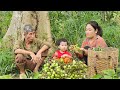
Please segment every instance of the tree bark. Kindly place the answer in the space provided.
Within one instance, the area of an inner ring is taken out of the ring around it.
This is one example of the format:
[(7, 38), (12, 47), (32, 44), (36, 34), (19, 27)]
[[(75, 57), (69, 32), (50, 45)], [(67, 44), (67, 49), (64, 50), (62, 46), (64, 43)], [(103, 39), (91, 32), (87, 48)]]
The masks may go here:
[(16, 40), (24, 38), (23, 30), (24, 26), (24, 25), (29, 24), (31, 24), (35, 30), (36, 32), (36, 37), (42, 40), (49, 41), (51, 44), (52, 42), (51, 31), (50, 27), (50, 23), (49, 16), (47, 11), (13, 11), (13, 14), (10, 25), (4, 37), (3, 36), (3, 41), (8, 43), (6, 43), (6, 44), (8, 48), (11, 46), (13, 46)]

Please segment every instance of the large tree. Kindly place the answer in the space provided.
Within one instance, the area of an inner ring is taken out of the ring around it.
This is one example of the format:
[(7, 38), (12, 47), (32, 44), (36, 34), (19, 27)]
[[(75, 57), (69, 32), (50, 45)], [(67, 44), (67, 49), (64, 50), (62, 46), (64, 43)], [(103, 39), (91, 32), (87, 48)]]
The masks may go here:
[(31, 24), (36, 31), (36, 37), (42, 40), (46, 40), (50, 42), (51, 43), (52, 43), (51, 32), (50, 27), (50, 23), (49, 16), (47, 11), (13, 11), (13, 15), (11, 20), (10, 25), (4, 37), (3, 36), (3, 41), (6, 42), (7, 47), (14, 45), (15, 41), (24, 37), (23, 33), (23, 29), (24, 25), (29, 24)]

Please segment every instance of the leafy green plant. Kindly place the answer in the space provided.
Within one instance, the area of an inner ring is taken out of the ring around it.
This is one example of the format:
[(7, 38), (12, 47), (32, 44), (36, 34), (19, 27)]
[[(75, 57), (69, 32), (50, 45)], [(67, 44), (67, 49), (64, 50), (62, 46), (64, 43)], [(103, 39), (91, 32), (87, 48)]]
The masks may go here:
[(111, 69), (103, 70), (101, 74), (94, 75), (91, 79), (119, 79), (120, 77), (120, 68), (117, 68), (116, 71), (113, 69)]
[[(69, 43), (73, 45), (78, 44), (78, 47), (81, 47), (82, 42), (85, 38), (85, 26), (88, 21), (93, 20), (97, 21), (102, 28), (103, 30), (103, 37), (105, 40), (108, 46), (111, 47), (119, 48), (120, 50), (120, 29), (119, 31), (120, 25), (120, 18), (119, 20), (120, 15), (120, 11), (83, 11), (49, 11), (50, 23), (51, 27), (51, 31), (53, 39), (56, 42), (59, 38), (63, 38), (63, 37), (67, 39)], [(0, 75), (2, 75), (12, 73), (16, 73), (16, 71), (14, 61), (14, 56), (11, 49), (7, 49), (7, 47), (2, 48), (0, 44)], [(1, 41), (1, 40), (7, 31), (8, 27), (9, 27), (12, 15), (12, 11), (0, 11), (0, 43), (3, 44)], [(27, 71), (27, 77), (30, 78), (33, 76), (31, 72)], [(117, 72), (117, 77), (119, 78), (120, 74), (119, 69), (114, 73), (116, 74)], [(97, 75), (96, 78), (102, 77), (103, 78), (103, 76), (99, 75)], [(110, 76), (111, 78), (115, 78), (116, 76), (115, 77), (111, 77), (111, 75), (107, 74), (107, 76)], [(35, 78), (36, 78), (40, 75), (36, 74)], [(106, 76), (104, 78), (108, 78)], [(120, 56), (119, 58), (120, 61)], [(12, 46), (11, 44), (10, 46)], [(120, 55), (120, 53), (118, 54)]]
[(59, 61), (54, 60), (50, 61), (47, 61), (44, 65), (42, 69), (39, 73), (36, 73), (33, 75), (33, 79), (79, 79), (86, 78), (86, 75), (87, 67), (83, 62), (74, 60), (73, 61), (72, 63), (65, 64), (61, 58)]
[(10, 24), (10, 23), (12, 16), (12, 11), (0, 11), (0, 38), (4, 38), (3, 37), (7, 31)]
[(0, 79), (13, 79), (13, 77), (10, 73), (9, 75), (4, 75), (0, 76)]
[(13, 73), (14, 73), (15, 69), (14, 58), (14, 54), (13, 56), (12, 50), (5, 48), (0, 48), (0, 75), (8, 74)]
[[(49, 13), (51, 26), (52, 36), (54, 41), (58, 40), (59, 38), (63, 38), (63, 37), (67, 39), (69, 43), (73, 45), (78, 44), (79, 47), (81, 47), (82, 42), (85, 38), (85, 27), (86, 23), (90, 21), (90, 20), (94, 20), (98, 22), (98, 24), (102, 27), (103, 31), (103, 38), (104, 38), (106, 42), (109, 47), (115, 47), (120, 49), (120, 42), (119, 44), (120, 40), (120, 32), (119, 28), (120, 28), (119, 22), (118, 19), (119, 21), (120, 12), (118, 11), (106, 11), (108, 12), (100, 11), (50, 11)], [(105, 23), (103, 19), (103, 13), (105, 17), (106, 18)], [(120, 61), (120, 56), (119, 58)], [(120, 55), (120, 53), (118, 54)]]

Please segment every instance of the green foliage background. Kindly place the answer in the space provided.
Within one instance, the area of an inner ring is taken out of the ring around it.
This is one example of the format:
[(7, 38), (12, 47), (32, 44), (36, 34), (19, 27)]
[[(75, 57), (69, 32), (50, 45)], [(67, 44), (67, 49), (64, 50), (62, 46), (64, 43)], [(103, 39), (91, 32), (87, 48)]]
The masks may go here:
[(3, 37), (5, 34), (10, 24), (11, 19), (12, 15), (12, 11), (0, 11), (0, 39), (3, 38)]
[[(56, 42), (57, 39), (65, 37), (69, 42), (71, 44), (78, 44), (80, 47), (83, 41), (85, 37), (85, 31), (84, 33), (86, 23), (91, 20), (93, 20), (97, 21), (102, 28), (103, 30), (103, 38), (104, 38), (106, 42), (109, 47), (115, 47), (120, 49), (120, 15), (120, 11), (49, 11), (50, 22), (52, 34), (53, 40)], [(8, 71), (4, 70), (6, 68), (11, 70), (11, 72), (14, 68), (14, 65), (12, 64), (14, 59), (13, 56), (12, 51), (8, 49), (2, 49), (1, 47), (0, 52), (0, 75), (8, 74), (9, 70)], [(5, 34), (10, 24), (11, 19), (12, 15), (12, 11), (0, 11), (0, 42), (1, 40)], [(13, 68), (8, 68), (8, 67), (12, 67)], [(120, 56), (119, 59), (120, 61)]]

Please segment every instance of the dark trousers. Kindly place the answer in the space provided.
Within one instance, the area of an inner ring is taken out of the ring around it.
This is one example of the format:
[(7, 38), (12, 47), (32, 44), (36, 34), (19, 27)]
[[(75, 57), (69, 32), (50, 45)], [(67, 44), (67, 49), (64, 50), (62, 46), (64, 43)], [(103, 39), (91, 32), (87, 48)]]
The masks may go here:
[[(85, 62), (86, 65), (88, 65), (88, 56), (84, 55), (84, 52), (83, 54), (83, 58)], [(85, 46), (84, 49), (88, 50), (90, 47), (89, 46)]]

